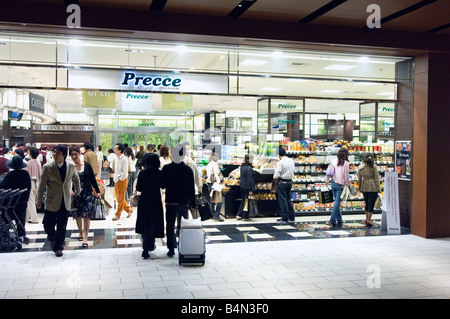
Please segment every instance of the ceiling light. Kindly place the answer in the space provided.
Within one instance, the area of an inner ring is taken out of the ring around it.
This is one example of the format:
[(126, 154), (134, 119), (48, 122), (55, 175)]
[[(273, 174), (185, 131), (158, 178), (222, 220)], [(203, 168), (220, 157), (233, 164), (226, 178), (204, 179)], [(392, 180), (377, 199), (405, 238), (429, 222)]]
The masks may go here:
[(261, 66), (269, 62), (265, 60), (263, 60), (247, 59), (240, 63), (240, 65), (251, 66)]
[(292, 82), (307, 82), (311, 80), (307, 79), (288, 79), (285, 81)]
[(263, 87), (265, 88), (261, 88), (260, 90), (267, 91), (277, 91), (282, 89), (283, 88), (269, 87)]
[(328, 70), (332, 70), (345, 71), (356, 67), (357, 66), (347, 65), (338, 64), (334, 64), (326, 67), (324, 69)]
[(325, 90), (319, 91), (322, 93), (339, 93), (343, 91), (341, 90), (327, 89), (329, 90)]

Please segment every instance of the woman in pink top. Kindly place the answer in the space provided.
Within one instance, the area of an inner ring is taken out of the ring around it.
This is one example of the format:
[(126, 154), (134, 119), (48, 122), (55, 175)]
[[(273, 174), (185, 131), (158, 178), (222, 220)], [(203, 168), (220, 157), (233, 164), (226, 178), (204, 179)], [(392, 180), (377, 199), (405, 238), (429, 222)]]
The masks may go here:
[[(342, 147), (338, 150), (337, 159), (332, 160), (332, 165), (334, 166), (335, 172), (334, 176), (331, 179), (331, 188), (333, 195), (334, 199), (334, 203), (332, 213), (330, 218), (329, 225), (333, 226), (342, 224), (342, 217), (340, 209), (342, 187), (345, 185), (349, 185), (349, 175), (348, 148)], [(328, 187), (328, 181), (329, 177), (327, 176), (326, 183)]]

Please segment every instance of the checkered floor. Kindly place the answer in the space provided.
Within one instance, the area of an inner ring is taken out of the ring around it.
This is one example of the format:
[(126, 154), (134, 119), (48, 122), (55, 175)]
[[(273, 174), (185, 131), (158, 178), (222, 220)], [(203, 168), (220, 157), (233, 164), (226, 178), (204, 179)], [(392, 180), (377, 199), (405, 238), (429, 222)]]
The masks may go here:
[[(379, 222), (369, 229), (356, 220), (351, 220), (346, 222), (339, 228), (333, 228), (327, 225), (323, 222), (298, 222), (285, 225), (274, 222), (274, 218), (259, 218), (249, 222), (228, 221), (224, 223), (209, 221), (203, 222), (203, 228), (206, 232), (206, 244), (244, 242), (286, 240), (295, 240), (321, 238), (376, 236), (384, 235), (379, 226)], [(106, 227), (102, 228), (94, 227), (90, 230), (88, 238), (89, 249), (141, 247), (141, 236), (135, 232), (134, 227), (129, 227), (125, 225), (119, 225), (116, 227)], [(23, 246), (22, 251), (44, 251), (51, 250), (46, 234), (43, 230), (28, 230), (27, 235), (30, 239), (30, 243)], [(77, 229), (67, 229), (65, 250), (80, 249), (86, 249), (81, 246), (83, 242), (78, 239), (79, 233)], [(165, 238), (161, 239), (157, 239), (157, 245), (166, 246)], [(91, 221), (91, 225), (96, 226), (95, 223), (104, 221)], [(128, 224), (132, 224), (132, 220), (127, 220)]]
[[(332, 228), (325, 223), (330, 216), (296, 216), (296, 222), (285, 225), (276, 222), (277, 217), (258, 217), (248, 221), (239, 221), (234, 218), (228, 218), (223, 222), (212, 220), (201, 222), (205, 231), (207, 244), (287, 240), (299, 240), (321, 238), (376, 236), (385, 235), (380, 228), (381, 214), (374, 214), (372, 219), (376, 225), (368, 229), (360, 222), (366, 217), (362, 215), (343, 215), (344, 223), (341, 228)], [(136, 213), (135, 211), (130, 218), (125, 218), (125, 212), (120, 220), (116, 221), (111, 220), (115, 209), (111, 208), (105, 220), (91, 220), (88, 241), (89, 249), (142, 247), (141, 235), (135, 233)], [(26, 225), (27, 233), (30, 243), (22, 245), (22, 251), (51, 251), (50, 244), (44, 231), (42, 223), (43, 214), (38, 214), (39, 223)], [(78, 239), (79, 233), (75, 220), (70, 216), (67, 227), (65, 250), (86, 249), (81, 246), (83, 242)], [(106, 188), (106, 195), (109, 202), (114, 204), (114, 199), (112, 195), (112, 188)], [(166, 246), (165, 238), (155, 240), (157, 246)], [(409, 233), (402, 230), (402, 233)]]

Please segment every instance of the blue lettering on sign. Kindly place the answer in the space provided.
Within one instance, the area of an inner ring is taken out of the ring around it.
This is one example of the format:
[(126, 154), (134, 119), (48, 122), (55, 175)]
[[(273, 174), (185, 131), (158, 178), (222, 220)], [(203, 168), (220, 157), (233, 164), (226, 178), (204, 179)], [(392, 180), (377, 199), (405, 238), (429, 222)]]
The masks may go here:
[(124, 72), (123, 80), (121, 84), (126, 86), (131, 85), (137, 86), (142, 85), (146, 87), (152, 86), (157, 87), (180, 87), (181, 83), (181, 79), (177, 78), (173, 79), (169, 77), (163, 77), (156, 75), (154, 77), (143, 75), (136, 76), (135, 72)]

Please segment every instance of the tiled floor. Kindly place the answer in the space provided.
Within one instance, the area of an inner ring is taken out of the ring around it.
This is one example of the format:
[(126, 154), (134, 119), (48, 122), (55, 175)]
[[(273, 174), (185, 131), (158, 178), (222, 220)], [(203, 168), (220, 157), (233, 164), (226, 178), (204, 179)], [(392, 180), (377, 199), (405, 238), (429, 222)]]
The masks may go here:
[(408, 234), (395, 236), (382, 234), (377, 226), (369, 230), (359, 227), (357, 216), (348, 217), (342, 229), (327, 229), (324, 225), (325, 217), (296, 218), (297, 225), (278, 225), (273, 218), (255, 219), (252, 223), (232, 220), (221, 223), (209, 221), (203, 223), (207, 233), (206, 262), (204, 266), (179, 266), (177, 255), (172, 258), (166, 256), (167, 250), (163, 241), (157, 240), (157, 248), (146, 261), (141, 258), (140, 240), (134, 232), (134, 217), (112, 222), (109, 215), (106, 221), (91, 221), (91, 248), (81, 250), (74, 220), (69, 220), (67, 244), (63, 257), (57, 258), (46, 246), (41, 224), (27, 224), (27, 231), (34, 236), (26, 252), (0, 253), (0, 298), (26, 299), (30, 298), (105, 299), (180, 299), (184, 300), (205, 299), (301, 299), (320, 298), (343, 299), (357, 298), (380, 299), (415, 298), (450, 298), (450, 239), (425, 239)]

